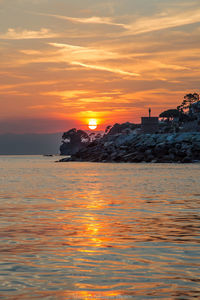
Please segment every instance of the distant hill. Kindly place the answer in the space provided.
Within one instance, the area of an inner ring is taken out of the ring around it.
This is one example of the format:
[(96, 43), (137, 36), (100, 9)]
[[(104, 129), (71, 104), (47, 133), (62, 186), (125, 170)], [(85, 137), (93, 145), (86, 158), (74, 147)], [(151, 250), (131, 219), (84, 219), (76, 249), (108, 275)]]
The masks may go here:
[(32, 155), (53, 154), (59, 154), (59, 147), (61, 143), (61, 141), (62, 133), (55, 133), (51, 134), (0, 134), (0, 155)]

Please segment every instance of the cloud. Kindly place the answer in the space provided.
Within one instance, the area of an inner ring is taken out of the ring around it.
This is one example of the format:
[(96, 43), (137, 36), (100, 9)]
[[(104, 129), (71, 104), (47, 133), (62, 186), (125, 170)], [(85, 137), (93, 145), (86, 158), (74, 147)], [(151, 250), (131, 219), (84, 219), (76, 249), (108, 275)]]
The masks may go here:
[(151, 62), (158, 68), (167, 69), (171, 69), (175, 71), (188, 70), (190, 70), (190, 68), (183, 66), (181, 66), (173, 64), (168, 64), (162, 63), (158, 61), (153, 61), (155, 62)]
[(169, 11), (167, 15), (167, 13), (161, 13), (157, 15), (150, 17), (137, 18), (135, 22), (130, 22), (126, 24), (122, 23), (115, 22), (112, 18), (104, 17), (100, 17), (94, 16), (86, 18), (78, 17), (73, 17), (65, 16), (54, 14), (48, 14), (42, 13), (38, 14), (64, 20), (75, 23), (90, 24), (95, 24), (110, 25), (120, 27), (126, 31), (121, 35), (137, 35), (165, 29), (174, 28), (186, 25), (194, 24), (200, 22), (200, 9), (195, 10), (188, 10), (187, 12), (183, 12)]
[(125, 24), (113, 22), (112, 18), (104, 17), (100, 17), (94, 16), (86, 18), (71, 17), (54, 14), (50, 14), (40, 13), (39, 15), (47, 16), (52, 17), (59, 19), (66, 20), (70, 22), (76, 23), (89, 24), (100, 24), (105, 25), (118, 26), (123, 28), (127, 28)]
[(121, 57), (119, 54), (102, 48), (97, 49), (89, 47), (84, 47), (68, 44), (54, 43), (50, 43), (48, 44), (54, 47), (62, 49), (60, 51), (68, 57), (70, 56), (71, 59), (79, 60), (80, 59), (85, 61), (88, 60), (92, 60), (96, 61), (98, 60), (115, 59)]
[(26, 55), (40, 55), (43, 53), (40, 51), (30, 49), (26, 49), (24, 50), (20, 50), (20, 52)]
[(54, 33), (52, 33), (49, 29), (45, 28), (41, 28), (40, 31), (22, 30), (17, 30), (13, 28), (9, 28), (7, 32), (5, 34), (1, 34), (0, 36), (0, 39), (16, 40), (31, 39), (42, 39), (53, 38), (58, 37), (58, 35)]
[(0, 85), (0, 91), (9, 90), (15, 88), (23, 87), (28, 86), (44, 86), (42, 85), (46, 86), (58, 83), (58, 81), (54, 81), (51, 80), (47, 81), (43, 81), (29, 82), (25, 82), (21, 83), (13, 84)]
[[(51, 45), (58, 48), (59, 48), (63, 49), (61, 50), (65, 55), (66, 60), (69, 64), (79, 66), (86, 68), (93, 69), (101, 71), (105, 71), (114, 73), (122, 75), (133, 76), (140, 76), (140, 74), (123, 70), (123, 69), (106, 66), (97, 64), (98, 63), (95, 62), (110, 59), (114, 60), (112, 59), (122, 58), (122, 55), (117, 53), (112, 52), (102, 49), (96, 49), (87, 47), (83, 47), (66, 44), (52, 43), (48, 43)], [(92, 64), (90, 63), (92, 60)]]
[[(29, 96), (29, 93), (21, 92), (17, 90), (12, 90), (10, 91), (9, 89), (7, 92), (6, 90), (6, 95), (12, 95), (25, 96)], [(0, 89), (0, 95), (5, 95), (5, 91)]]
[(119, 74), (121, 75), (134, 76), (139, 76), (141, 75), (137, 73), (127, 72), (129, 71), (124, 71), (120, 69), (114, 68), (104, 67), (106, 66), (92, 65), (86, 64), (79, 62), (74, 62), (70, 63), (73, 65), (77, 65), (87, 68), (103, 71), (106, 71)]
[(176, 13), (178, 14), (173, 13), (173, 15), (161, 14), (160, 15), (146, 18), (141, 18), (132, 23), (128, 25), (126, 25), (127, 30), (128, 31), (123, 34), (126, 35), (136, 35), (155, 31), (178, 27), (186, 25), (194, 24), (200, 22), (200, 10), (196, 9), (198, 10), (193, 11), (189, 11), (182, 13)]
[(65, 91), (53, 91), (41, 93), (42, 95), (53, 96), (58, 96), (62, 98), (63, 100), (67, 99), (71, 99), (78, 98), (82, 95), (84, 95), (88, 93), (88, 91), (80, 90), (69, 90)]

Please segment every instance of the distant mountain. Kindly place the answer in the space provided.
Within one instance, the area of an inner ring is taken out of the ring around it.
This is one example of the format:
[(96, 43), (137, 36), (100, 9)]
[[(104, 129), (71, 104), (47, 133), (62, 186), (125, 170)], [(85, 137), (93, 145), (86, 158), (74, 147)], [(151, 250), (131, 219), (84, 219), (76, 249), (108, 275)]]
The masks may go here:
[(52, 134), (1, 134), (0, 137), (0, 155), (32, 155), (53, 154), (59, 154), (59, 147), (61, 143), (61, 141), (62, 133), (54, 133)]

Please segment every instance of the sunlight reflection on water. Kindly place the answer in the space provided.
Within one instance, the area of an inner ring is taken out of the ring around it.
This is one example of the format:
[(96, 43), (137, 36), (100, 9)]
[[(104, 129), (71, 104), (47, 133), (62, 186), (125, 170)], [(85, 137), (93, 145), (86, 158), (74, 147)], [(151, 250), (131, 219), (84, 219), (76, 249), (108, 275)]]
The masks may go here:
[(199, 296), (199, 241), (200, 165), (138, 164), (54, 163), (55, 158), (46, 158), (37, 156), (29, 157), (24, 156), (12, 157), (1, 156), (0, 161), (1, 165), (0, 174), (1, 189), (0, 194), (1, 209), (0, 214), (0, 244), (1, 266), (0, 279), (1, 283), (0, 294), (4, 299), (191, 299)]

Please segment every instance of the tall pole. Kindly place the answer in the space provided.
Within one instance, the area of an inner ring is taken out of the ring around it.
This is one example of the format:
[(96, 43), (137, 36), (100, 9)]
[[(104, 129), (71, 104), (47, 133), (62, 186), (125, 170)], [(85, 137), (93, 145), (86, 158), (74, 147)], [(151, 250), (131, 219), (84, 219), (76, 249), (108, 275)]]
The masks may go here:
[(151, 108), (149, 108), (149, 119), (151, 116)]

